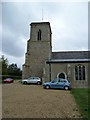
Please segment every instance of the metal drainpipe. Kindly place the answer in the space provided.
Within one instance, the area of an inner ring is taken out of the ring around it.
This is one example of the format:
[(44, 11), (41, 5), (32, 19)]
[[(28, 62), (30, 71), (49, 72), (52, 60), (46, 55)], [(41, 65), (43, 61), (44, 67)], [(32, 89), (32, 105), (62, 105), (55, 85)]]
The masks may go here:
[(49, 64), (49, 68), (50, 80), (51, 82), (51, 64)]

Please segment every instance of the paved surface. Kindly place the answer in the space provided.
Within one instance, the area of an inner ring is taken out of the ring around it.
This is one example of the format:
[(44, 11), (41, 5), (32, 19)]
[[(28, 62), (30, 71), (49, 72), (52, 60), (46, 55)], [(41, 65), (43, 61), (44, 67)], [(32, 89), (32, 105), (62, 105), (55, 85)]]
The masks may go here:
[(2, 92), (3, 96), (2, 113), (3, 118), (77, 118), (81, 117), (80, 112), (77, 106), (73, 97), (70, 93), (70, 91), (60, 90), (50, 90), (42, 89), (44, 88), (40, 85), (22, 85), (21, 83), (17, 82), (9, 84), (3, 84), (2, 89), (3, 87)]

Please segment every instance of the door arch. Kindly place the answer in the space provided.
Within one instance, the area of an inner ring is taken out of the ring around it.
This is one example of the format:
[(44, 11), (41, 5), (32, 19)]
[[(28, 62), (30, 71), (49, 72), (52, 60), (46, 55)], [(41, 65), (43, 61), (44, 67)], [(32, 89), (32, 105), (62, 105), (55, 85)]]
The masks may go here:
[(57, 74), (57, 78), (61, 78), (66, 79), (67, 77), (65, 72), (60, 72)]

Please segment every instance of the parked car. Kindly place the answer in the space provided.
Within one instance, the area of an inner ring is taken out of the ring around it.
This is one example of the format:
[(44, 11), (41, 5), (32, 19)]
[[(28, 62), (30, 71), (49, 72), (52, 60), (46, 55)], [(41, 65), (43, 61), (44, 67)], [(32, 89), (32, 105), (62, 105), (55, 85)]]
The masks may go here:
[(22, 80), (22, 83), (25, 84), (36, 84), (40, 85), (41, 83), (41, 79), (38, 77), (30, 77), (27, 79)]
[(3, 83), (13, 83), (15, 81), (11, 78), (7, 78), (3, 80)]
[(47, 89), (51, 88), (55, 88), (68, 90), (71, 89), (71, 86), (68, 80), (66, 79), (57, 79), (53, 80), (51, 82), (47, 82), (43, 84), (43, 87)]

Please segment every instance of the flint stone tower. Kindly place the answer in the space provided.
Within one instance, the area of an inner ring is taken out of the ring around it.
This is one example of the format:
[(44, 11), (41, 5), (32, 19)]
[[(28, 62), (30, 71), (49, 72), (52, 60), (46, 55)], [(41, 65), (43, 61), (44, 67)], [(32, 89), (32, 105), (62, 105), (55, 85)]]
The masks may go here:
[(25, 78), (27, 78), (31, 76), (35, 76), (33, 77), (37, 76), (41, 78), (42, 78), (43, 74), (43, 69), (45, 65), (45, 61), (51, 59), (52, 49), (52, 34), (50, 24), (49, 22), (38, 22), (36, 23), (32, 23), (30, 24), (31, 28), (30, 33), (30, 38), (27, 42), (27, 53), (25, 55), (25, 64), (23, 66), (23, 71), (22, 76), (23, 80)]

